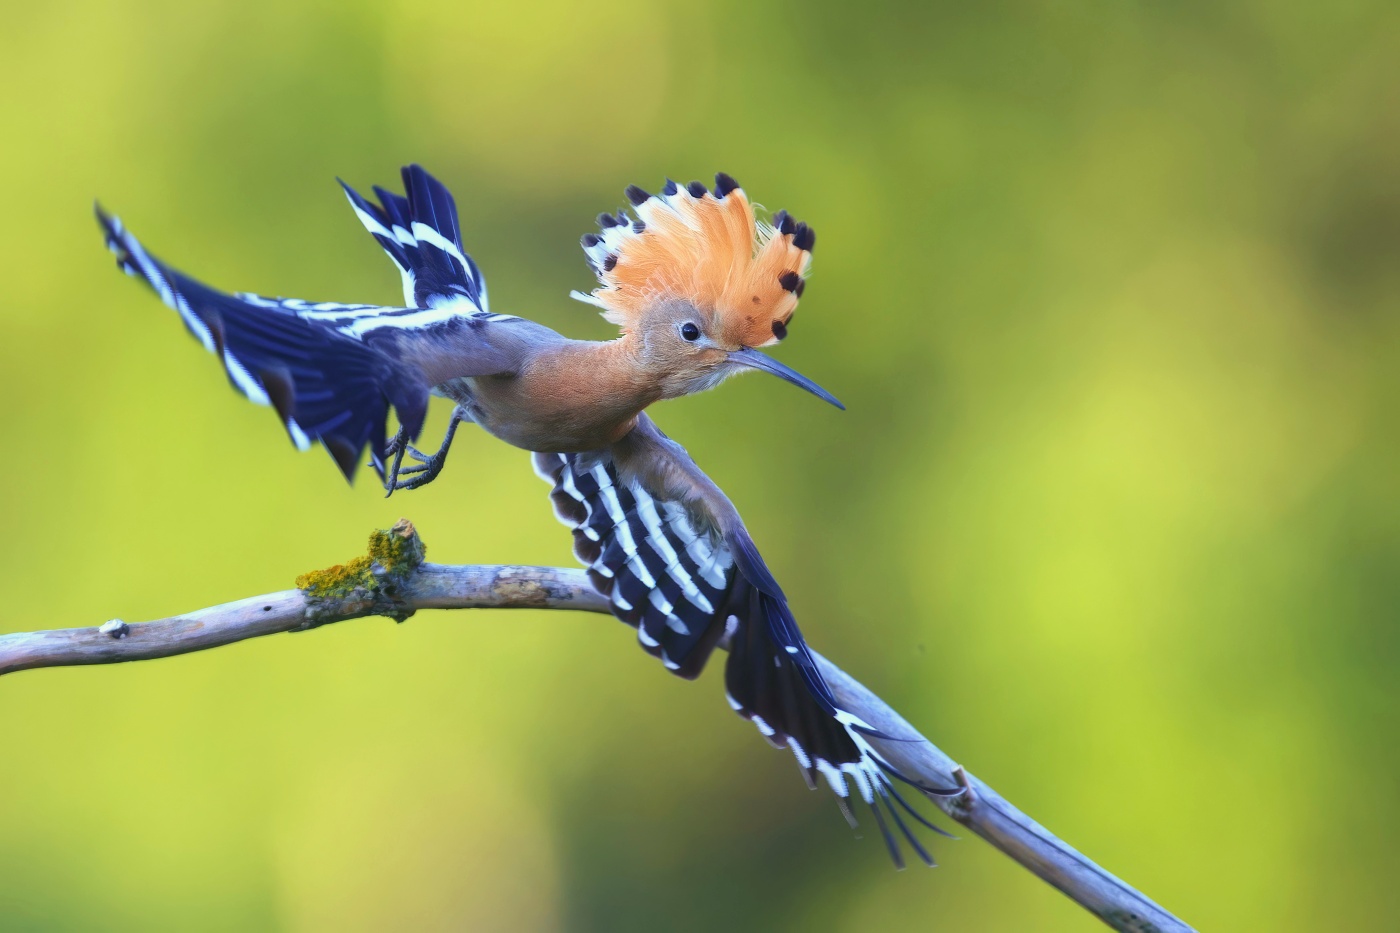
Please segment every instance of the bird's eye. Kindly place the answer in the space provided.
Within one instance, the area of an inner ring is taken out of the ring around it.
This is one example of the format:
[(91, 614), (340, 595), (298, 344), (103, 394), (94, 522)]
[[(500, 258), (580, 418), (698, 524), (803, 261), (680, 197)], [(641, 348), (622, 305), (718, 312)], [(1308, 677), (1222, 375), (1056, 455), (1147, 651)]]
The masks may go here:
[(681, 335), (687, 341), (696, 341), (700, 336), (700, 331), (697, 325), (692, 322), (685, 322), (681, 328)]

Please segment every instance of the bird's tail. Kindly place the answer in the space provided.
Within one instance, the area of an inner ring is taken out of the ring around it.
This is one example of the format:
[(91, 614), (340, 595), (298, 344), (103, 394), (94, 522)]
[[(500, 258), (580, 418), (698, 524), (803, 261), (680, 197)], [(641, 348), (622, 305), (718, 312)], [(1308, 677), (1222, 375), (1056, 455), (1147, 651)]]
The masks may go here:
[(275, 408), (294, 444), (301, 450), (320, 440), (350, 481), (367, 444), (375, 464), (383, 466), (387, 418), (391, 404), (410, 437), (417, 437), (426, 413), (429, 387), (375, 348), (317, 322), (316, 315), (371, 313), (371, 306), (311, 305), (224, 293), (185, 276), (151, 256), (123, 225), (98, 207), (95, 214), (121, 270), (146, 282), (181, 318), (188, 330), (211, 352), (219, 356), (232, 385), (250, 401)]

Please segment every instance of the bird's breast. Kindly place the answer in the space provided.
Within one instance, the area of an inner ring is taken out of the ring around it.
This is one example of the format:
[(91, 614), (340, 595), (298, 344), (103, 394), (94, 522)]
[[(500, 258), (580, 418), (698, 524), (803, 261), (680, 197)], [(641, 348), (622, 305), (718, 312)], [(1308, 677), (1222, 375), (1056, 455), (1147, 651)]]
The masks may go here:
[(610, 445), (630, 431), (641, 411), (659, 396), (628, 369), (607, 363), (606, 355), (589, 350), (555, 353), (529, 362), (515, 375), (462, 378), (442, 387), (443, 393), (457, 401), (486, 432), (515, 446), (543, 453), (589, 451)]

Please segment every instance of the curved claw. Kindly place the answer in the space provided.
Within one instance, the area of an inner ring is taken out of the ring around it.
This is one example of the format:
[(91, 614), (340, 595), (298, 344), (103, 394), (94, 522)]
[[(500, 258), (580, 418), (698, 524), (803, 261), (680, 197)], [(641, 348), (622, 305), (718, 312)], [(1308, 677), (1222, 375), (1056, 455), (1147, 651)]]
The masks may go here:
[(393, 455), (392, 464), (385, 472), (383, 478), (387, 499), (396, 489), (407, 442), (407, 430), (401, 426), (385, 447), (386, 454)]
[[(417, 488), (435, 479), (441, 472), (458, 425), (467, 416), (459, 407), (454, 412), (439, 449), (432, 455), (425, 454), (409, 443), (402, 428), (395, 438), (393, 443), (395, 455), (392, 470), (386, 477), (386, 487), (389, 494), (397, 490), (405, 490)], [(405, 455), (419, 462), (406, 467), (401, 464)]]

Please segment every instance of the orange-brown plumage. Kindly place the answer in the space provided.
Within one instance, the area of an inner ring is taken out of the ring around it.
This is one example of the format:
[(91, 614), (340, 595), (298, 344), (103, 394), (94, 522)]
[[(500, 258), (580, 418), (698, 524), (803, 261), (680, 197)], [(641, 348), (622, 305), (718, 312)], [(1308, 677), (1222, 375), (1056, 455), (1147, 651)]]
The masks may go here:
[[(574, 548), (599, 594), (619, 619), (634, 627), (642, 647), (680, 677), (696, 678), (717, 646), (728, 648), (724, 685), (730, 704), (775, 746), (790, 748), (810, 786), (825, 778), (850, 819), (847, 800), (870, 804), (896, 864), (904, 865), (880, 805), (925, 863), (934, 864), (891, 801), (934, 830), (899, 794), (891, 779), (900, 778), (867, 740), (880, 733), (840, 703), (823, 678), (782, 592), (731, 501), (645, 413), (653, 403), (711, 389), (736, 372), (765, 371), (841, 409), (834, 395), (757, 347), (781, 341), (802, 292), (815, 234), (781, 211), (764, 223), (732, 177), (717, 175), (714, 189), (668, 183), (659, 197), (628, 188), (638, 218), (605, 213), (582, 244), (602, 284), (586, 299), (625, 329), (618, 340), (573, 340), (527, 318), (489, 311), (485, 279), (463, 247), (455, 203), (446, 188), (418, 165), (403, 169), (405, 196), (376, 188), (378, 204), (345, 187), (352, 209), (399, 269), (405, 304), (392, 307), (229, 294), (202, 284), (155, 260), (114, 217), (96, 211), (106, 240), (124, 271), (145, 280), (222, 365), (231, 383), (250, 400), (274, 408), (298, 448), (319, 440), (350, 480), (366, 449), (388, 492), (418, 488), (439, 476), (459, 424), (467, 422), (532, 453), (538, 472), (551, 483), (555, 512), (574, 532)], [(457, 402), (439, 449), (427, 455), (412, 446), (424, 424), (430, 393)], [(386, 431), (391, 407), (399, 423), (392, 441)], [(915, 784), (930, 795), (957, 795)]]
[(602, 235), (585, 237), (584, 246), (602, 284), (586, 299), (603, 309), (604, 316), (627, 331), (633, 329), (646, 308), (666, 299), (684, 299), (712, 319), (714, 333), (727, 345), (757, 347), (773, 344), (783, 337), (802, 290), (814, 239), (811, 229), (780, 212), (771, 224), (759, 221), (745, 192), (730, 177), (720, 174), (713, 192), (696, 182), (684, 187), (669, 183), (661, 195), (651, 196), (634, 187), (627, 189), (641, 223), (627, 223), (625, 215), (605, 215)]

